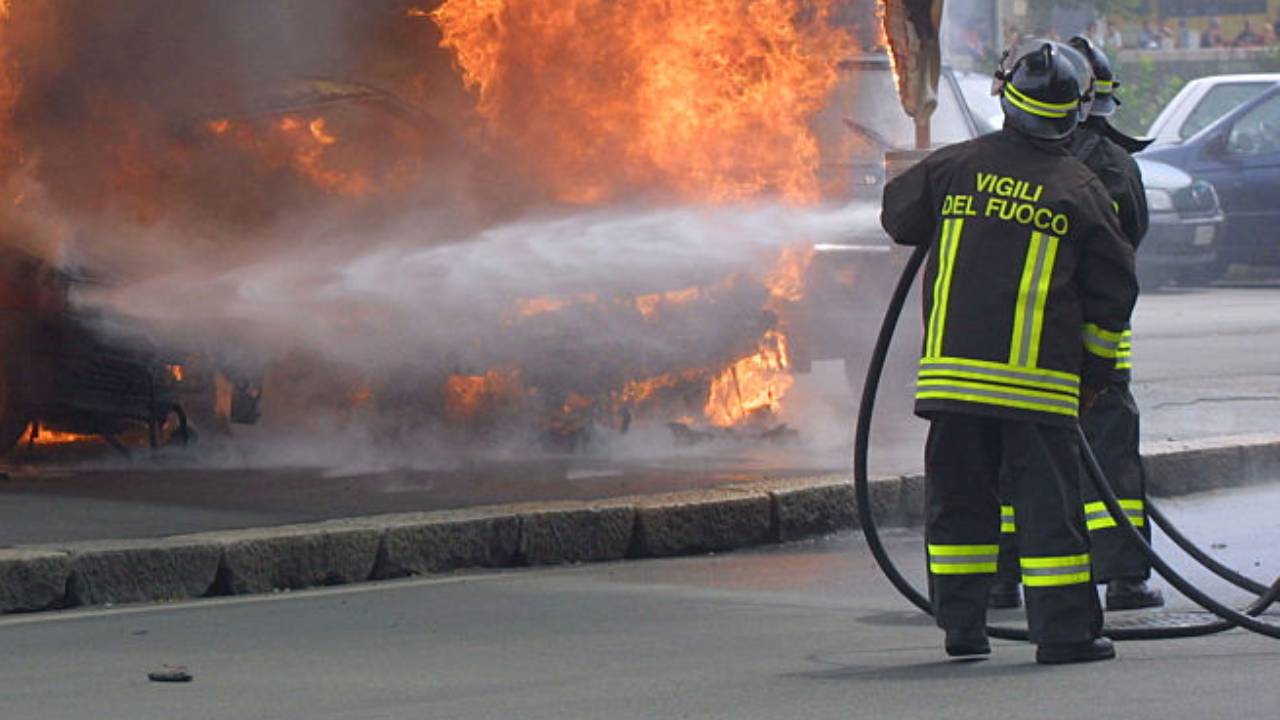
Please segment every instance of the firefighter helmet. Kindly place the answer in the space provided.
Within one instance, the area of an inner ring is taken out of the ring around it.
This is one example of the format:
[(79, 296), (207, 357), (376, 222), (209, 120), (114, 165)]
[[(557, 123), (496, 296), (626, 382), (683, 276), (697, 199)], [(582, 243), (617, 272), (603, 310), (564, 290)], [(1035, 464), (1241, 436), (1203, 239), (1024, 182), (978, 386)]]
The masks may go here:
[(996, 89), (1000, 95), (1007, 124), (1014, 129), (1034, 137), (1045, 139), (1061, 139), (1070, 134), (1082, 119), (1080, 112), (1082, 99), (1088, 92), (1088, 80), (1081, 76), (1067, 53), (1075, 53), (1063, 44), (1045, 41), (1029, 52), (1019, 55), (1009, 68), (1004, 66), (1009, 54), (996, 73)]
[(1119, 85), (1108, 57), (1105, 52), (1086, 37), (1078, 35), (1069, 39), (1068, 44), (1086, 58), (1092, 69), (1095, 79), (1094, 100), (1092, 104), (1090, 114), (1094, 116), (1105, 117), (1113, 115), (1120, 103), (1114, 92)]

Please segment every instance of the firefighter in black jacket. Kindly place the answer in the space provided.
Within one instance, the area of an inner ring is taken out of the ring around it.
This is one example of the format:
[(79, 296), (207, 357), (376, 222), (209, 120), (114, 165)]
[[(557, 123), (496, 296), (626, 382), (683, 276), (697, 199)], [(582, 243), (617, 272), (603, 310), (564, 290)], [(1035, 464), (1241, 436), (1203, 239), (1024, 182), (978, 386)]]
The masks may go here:
[(1102, 183), (1070, 153), (1066, 140), (1079, 121), (1082, 86), (1060, 44), (1047, 43), (1015, 61), (1001, 90), (1006, 129), (935, 153), (886, 186), (881, 223), (896, 242), (909, 245), (934, 244), (925, 275), (924, 312), (926, 334), (918, 377), (915, 412), (931, 422), (926, 448), (927, 506), (926, 538), (932, 603), (950, 656), (981, 655), (991, 652), (984, 630), (988, 593), (996, 572), (1000, 526), (999, 481), (1003, 471), (1017, 516), (1017, 539), (1031, 635), (1041, 664), (1114, 658), (1112, 643), (1100, 637), (1101, 611), (1093, 586), (1089, 542), (1080, 497), (1080, 465), (1074, 428), (1079, 412), (1107, 382), (1137, 293), (1132, 254)]
[[(1115, 78), (1107, 56), (1086, 38), (1078, 36), (1068, 41), (1093, 76), (1093, 92), (1083, 125), (1071, 136), (1070, 151), (1101, 179), (1117, 211), (1125, 236), (1136, 251), (1148, 229), (1149, 217), (1141, 172), (1130, 153), (1143, 149), (1149, 142), (1126, 137), (1107, 122), (1118, 106)], [(1130, 390), (1131, 332), (1127, 326), (1121, 337), (1117, 363), (1107, 387), (1080, 420), (1107, 476), (1132, 522), (1150, 539), (1150, 529), (1146, 511), (1146, 478), (1139, 451), (1139, 419), (1137, 406)], [(1128, 540), (1106, 509), (1090, 483), (1082, 487), (1086, 521), (1091, 537), (1094, 581), (1107, 584), (1106, 609), (1125, 610), (1162, 606), (1164, 601), (1159, 591), (1147, 586), (1151, 566), (1137, 546)], [(1007, 504), (1002, 507), (1002, 533), (1000, 571), (990, 597), (990, 608), (1018, 607), (1017, 556), (1013, 540), (1017, 513)]]

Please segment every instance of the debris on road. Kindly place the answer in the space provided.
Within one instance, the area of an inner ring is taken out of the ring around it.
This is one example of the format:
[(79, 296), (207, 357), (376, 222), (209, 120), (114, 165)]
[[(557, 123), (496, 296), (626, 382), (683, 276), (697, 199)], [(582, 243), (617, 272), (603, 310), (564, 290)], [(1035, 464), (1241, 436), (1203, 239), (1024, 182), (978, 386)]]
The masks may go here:
[(185, 666), (175, 665), (164, 665), (162, 671), (148, 673), (148, 679), (154, 682), (166, 682), (170, 683), (185, 682), (191, 682), (194, 678), (187, 670)]

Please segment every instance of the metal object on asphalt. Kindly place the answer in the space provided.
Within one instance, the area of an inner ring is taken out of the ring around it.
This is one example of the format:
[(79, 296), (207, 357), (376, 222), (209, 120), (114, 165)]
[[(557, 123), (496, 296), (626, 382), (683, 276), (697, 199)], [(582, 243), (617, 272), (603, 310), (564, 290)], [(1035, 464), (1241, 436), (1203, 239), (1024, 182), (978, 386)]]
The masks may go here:
[(191, 682), (194, 678), (187, 670), (185, 666), (175, 665), (163, 665), (164, 670), (148, 673), (148, 679), (153, 682), (180, 683)]

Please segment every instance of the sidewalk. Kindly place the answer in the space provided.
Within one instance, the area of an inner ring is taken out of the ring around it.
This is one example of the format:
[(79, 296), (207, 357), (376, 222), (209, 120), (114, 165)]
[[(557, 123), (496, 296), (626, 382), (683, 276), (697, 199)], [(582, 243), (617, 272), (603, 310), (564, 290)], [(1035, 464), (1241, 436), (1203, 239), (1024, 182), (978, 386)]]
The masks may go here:
[[(852, 479), (844, 475), (786, 477), (687, 471), (653, 476), (637, 495), (639, 476), (624, 474), (574, 478), (562, 471), (558, 482), (516, 484), (559, 498), (556, 502), (526, 502), (423, 512), (379, 514), (398, 497), (429, 490), (459, 503), (483, 498), (484, 487), (466, 488), (432, 477), (325, 478), (315, 473), (283, 473), (265, 480), (235, 473), (195, 473), (174, 487), (137, 473), (125, 487), (147, 495), (147, 500), (118, 504), (114, 522), (151, 517), (152, 530), (168, 522), (154, 509), (163, 501), (184, 500), (193, 510), (184, 522), (208, 512), (209, 523), (258, 520), (271, 526), (128, 539), (51, 542), (0, 550), (0, 612), (30, 611), (94, 604), (159, 601), (214, 595), (244, 594), (385, 579), (477, 567), (507, 567), (671, 556), (721, 551), (812, 537), (857, 527)], [(1166, 444), (1146, 454), (1155, 496), (1167, 496), (1280, 478), (1280, 436), (1250, 436)], [(873, 513), (886, 525), (918, 523), (923, 503), (923, 480), (917, 476), (879, 478), (872, 484)], [(96, 486), (91, 476), (68, 481), (90, 498)], [(237, 496), (236, 487), (259, 490), (252, 500)], [(350, 492), (372, 484), (386, 491), (378, 494)], [(69, 528), (78, 521), (63, 509), (61, 525)], [(79, 508), (97, 511), (112, 507), (104, 502)], [(30, 494), (5, 492), (5, 503)], [(702, 489), (663, 492), (693, 483)], [(19, 478), (9, 483), (40, 483), (40, 478)], [(514, 485), (503, 481), (492, 487), (509, 489)], [(353, 498), (378, 499), (354, 505)], [(84, 526), (106, 527), (100, 519)], [(583, 499), (563, 499), (567, 492)]]

